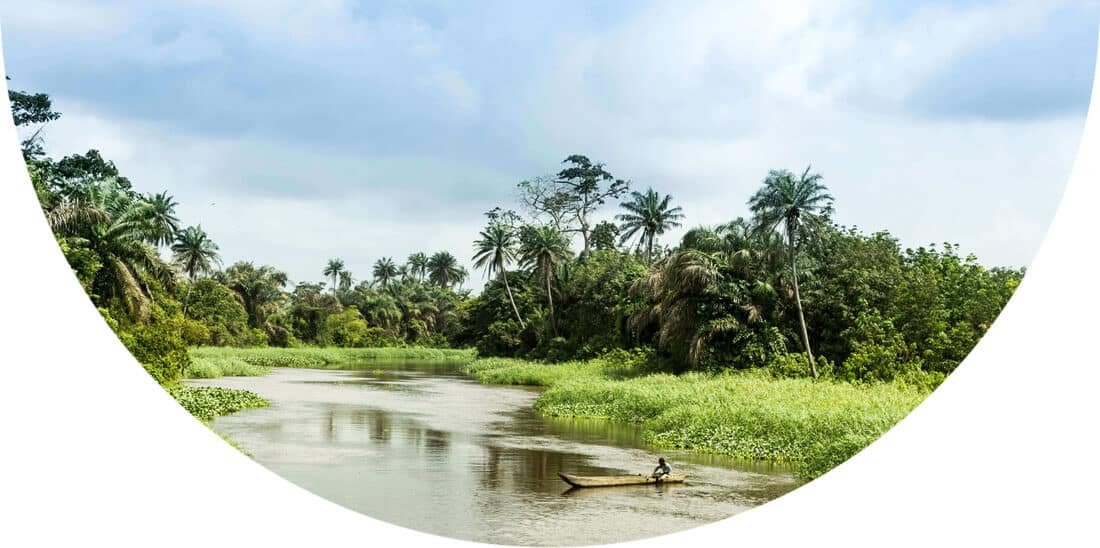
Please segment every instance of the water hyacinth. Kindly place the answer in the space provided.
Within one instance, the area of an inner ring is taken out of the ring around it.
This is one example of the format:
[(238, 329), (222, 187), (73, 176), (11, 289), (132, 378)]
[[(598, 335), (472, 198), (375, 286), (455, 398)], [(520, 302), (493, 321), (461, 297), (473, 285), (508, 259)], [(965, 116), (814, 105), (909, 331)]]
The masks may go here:
[(247, 409), (267, 407), (270, 403), (254, 393), (244, 390), (215, 387), (193, 387), (177, 385), (175, 386), (166, 386), (165, 390), (176, 399), (179, 404), (200, 420), (205, 422), (210, 421), (220, 415), (225, 415)]

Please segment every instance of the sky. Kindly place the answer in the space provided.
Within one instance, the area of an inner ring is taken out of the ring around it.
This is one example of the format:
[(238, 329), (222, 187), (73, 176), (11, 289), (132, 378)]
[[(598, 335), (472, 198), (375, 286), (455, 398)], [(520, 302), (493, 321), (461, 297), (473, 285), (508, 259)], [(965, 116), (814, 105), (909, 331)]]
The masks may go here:
[[(1052, 217), (1076, 156), (1094, 75), (1100, 0), (889, 2), (876, 0), (691, 2), (621, 1), (509, 2), (215, 0), (142, 2), (0, 1), (3, 50), (11, 89), (49, 93), (62, 116), (43, 131), (47, 153), (56, 158), (97, 148), (142, 192), (170, 191), (184, 224), (200, 224), (219, 245), (225, 266), (239, 260), (276, 265), (296, 281), (321, 281), (326, 260), (340, 256), (357, 279), (366, 279), (376, 259), (449, 249), (472, 271), (467, 287), (481, 287), (485, 275), (472, 267), (472, 244), (492, 207), (516, 208), (515, 183), (558, 171), (565, 156), (583, 153), (638, 189), (670, 194), (686, 215), (684, 226), (665, 235), (662, 243), (675, 244), (683, 230), (748, 215), (746, 201), (771, 169), (818, 171), (835, 198), (835, 221), (869, 232), (887, 229), (908, 247), (953, 241), (988, 265), (1025, 266), (1032, 258)], [(611, 202), (596, 217), (611, 218), (618, 206)]]

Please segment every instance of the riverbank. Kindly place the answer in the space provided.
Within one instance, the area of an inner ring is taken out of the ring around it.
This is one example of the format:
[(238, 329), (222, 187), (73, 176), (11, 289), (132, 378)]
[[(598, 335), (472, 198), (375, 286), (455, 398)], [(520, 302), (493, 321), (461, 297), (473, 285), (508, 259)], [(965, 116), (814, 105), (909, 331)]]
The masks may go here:
[(258, 376), (268, 373), (271, 367), (283, 367), (329, 369), (341, 369), (376, 362), (416, 360), (454, 363), (460, 365), (467, 364), (475, 359), (475, 350), (465, 350), (410, 347), (380, 348), (271, 348), (193, 347), (189, 351), (191, 363), (184, 371), (184, 378), (217, 378), (223, 376)]
[(642, 424), (645, 440), (655, 446), (692, 449), (702, 452), (726, 454), (745, 459), (790, 463), (800, 478), (814, 479), (866, 447), (918, 405), (929, 392), (903, 383), (854, 384), (846, 382), (775, 378), (763, 371), (734, 372), (714, 375), (690, 373), (679, 376), (646, 373), (638, 360), (625, 353), (614, 356), (584, 361), (549, 364), (497, 358), (475, 360), (463, 369), (483, 383), (545, 386), (534, 407), (546, 415), (600, 418)]

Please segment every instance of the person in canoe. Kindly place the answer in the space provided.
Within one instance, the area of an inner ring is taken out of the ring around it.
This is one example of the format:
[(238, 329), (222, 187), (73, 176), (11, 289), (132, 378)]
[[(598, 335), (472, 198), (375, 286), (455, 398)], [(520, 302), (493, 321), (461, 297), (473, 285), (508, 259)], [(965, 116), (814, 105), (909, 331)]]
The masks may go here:
[(663, 457), (660, 457), (658, 463), (658, 465), (653, 472), (652, 477), (659, 482), (663, 477), (671, 474), (671, 467), (667, 463)]

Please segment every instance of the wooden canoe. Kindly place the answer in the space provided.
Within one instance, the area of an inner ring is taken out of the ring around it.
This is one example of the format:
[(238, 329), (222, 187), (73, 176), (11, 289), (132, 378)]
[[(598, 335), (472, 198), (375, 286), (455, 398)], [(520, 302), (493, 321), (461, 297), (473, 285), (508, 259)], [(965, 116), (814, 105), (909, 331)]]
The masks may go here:
[[(565, 482), (574, 487), (595, 487), (652, 484), (657, 483), (656, 479), (650, 476), (636, 475), (612, 476), (581, 476), (571, 475), (559, 472), (559, 475)], [(660, 483), (683, 483), (686, 479), (686, 475), (682, 474), (671, 474), (660, 479)]]

